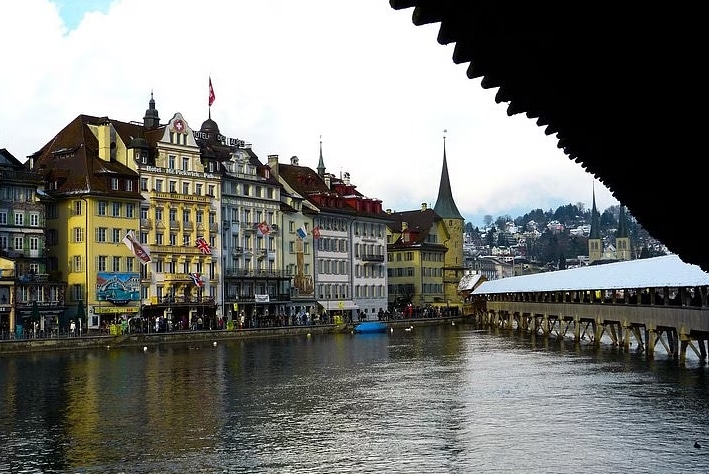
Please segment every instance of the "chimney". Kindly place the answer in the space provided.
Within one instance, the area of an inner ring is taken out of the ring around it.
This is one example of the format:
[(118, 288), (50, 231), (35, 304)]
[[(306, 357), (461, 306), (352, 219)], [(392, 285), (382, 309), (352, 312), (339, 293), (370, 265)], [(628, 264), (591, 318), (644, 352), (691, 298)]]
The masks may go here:
[(279, 175), (278, 162), (279, 155), (275, 154), (271, 155), (268, 155), (268, 165), (270, 168), (272, 174), (277, 181), (279, 179)]
[(421, 204), (421, 211), (426, 211), (427, 209), (427, 205), (425, 202)]
[(408, 226), (407, 222), (403, 221), (401, 223), (401, 230), (403, 233), (406, 229), (407, 231)]
[(330, 175), (325, 175), (324, 178), (325, 183), (328, 189), (330, 189), (331, 182)]

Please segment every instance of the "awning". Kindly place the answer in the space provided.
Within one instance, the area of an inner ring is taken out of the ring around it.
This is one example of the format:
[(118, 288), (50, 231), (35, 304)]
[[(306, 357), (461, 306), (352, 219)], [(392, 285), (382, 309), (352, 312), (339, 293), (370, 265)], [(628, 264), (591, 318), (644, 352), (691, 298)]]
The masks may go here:
[(359, 309), (358, 305), (354, 301), (350, 300), (332, 300), (328, 301), (318, 301), (318, 304), (322, 306), (325, 309), (330, 311), (337, 310), (350, 310)]

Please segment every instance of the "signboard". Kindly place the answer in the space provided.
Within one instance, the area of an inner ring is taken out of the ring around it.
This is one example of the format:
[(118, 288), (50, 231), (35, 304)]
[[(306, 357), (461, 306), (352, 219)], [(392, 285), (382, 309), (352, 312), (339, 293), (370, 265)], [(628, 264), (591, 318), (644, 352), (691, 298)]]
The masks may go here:
[(100, 272), (97, 274), (96, 291), (96, 299), (99, 301), (105, 301), (117, 306), (122, 306), (134, 301), (140, 301), (140, 277), (139, 273)]

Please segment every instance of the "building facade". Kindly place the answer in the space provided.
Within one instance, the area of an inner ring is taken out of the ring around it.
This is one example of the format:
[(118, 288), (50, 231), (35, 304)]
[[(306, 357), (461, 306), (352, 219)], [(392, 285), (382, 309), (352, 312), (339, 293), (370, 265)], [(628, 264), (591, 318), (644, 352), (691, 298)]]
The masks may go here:
[(4, 338), (27, 329), (33, 336), (58, 330), (64, 308), (66, 284), (57, 268), (57, 258), (48, 255), (45, 232), (47, 207), (52, 201), (42, 192), (43, 182), (41, 174), (27, 170), (7, 149), (0, 149), (0, 337)]

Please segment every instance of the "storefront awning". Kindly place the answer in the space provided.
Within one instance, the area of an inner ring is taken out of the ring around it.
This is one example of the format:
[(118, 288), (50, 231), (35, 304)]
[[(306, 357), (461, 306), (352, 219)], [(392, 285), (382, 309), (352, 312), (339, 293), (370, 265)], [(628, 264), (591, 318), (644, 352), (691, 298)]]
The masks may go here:
[(358, 305), (354, 301), (350, 300), (332, 300), (328, 301), (318, 301), (318, 304), (328, 311), (341, 310), (352, 310), (359, 309)]

